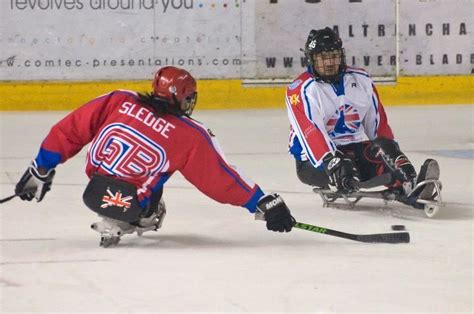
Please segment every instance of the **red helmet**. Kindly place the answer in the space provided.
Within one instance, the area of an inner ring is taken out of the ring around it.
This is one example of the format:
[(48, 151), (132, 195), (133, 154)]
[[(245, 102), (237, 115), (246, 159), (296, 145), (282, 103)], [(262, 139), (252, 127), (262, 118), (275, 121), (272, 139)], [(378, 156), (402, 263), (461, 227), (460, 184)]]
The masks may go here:
[(192, 114), (197, 98), (196, 85), (196, 81), (188, 71), (172, 66), (168, 66), (160, 69), (156, 72), (152, 84), (154, 96), (162, 99), (171, 104), (177, 105), (179, 110), (188, 115)]

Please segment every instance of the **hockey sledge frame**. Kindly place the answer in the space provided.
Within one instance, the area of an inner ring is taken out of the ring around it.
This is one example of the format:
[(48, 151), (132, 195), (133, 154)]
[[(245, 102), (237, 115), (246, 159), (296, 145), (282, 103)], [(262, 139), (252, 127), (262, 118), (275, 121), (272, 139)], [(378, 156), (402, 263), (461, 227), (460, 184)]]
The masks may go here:
[[(357, 203), (363, 198), (382, 199), (385, 205), (387, 205), (389, 201), (400, 201), (401, 203), (400, 196), (394, 190), (386, 189), (379, 191), (358, 191), (346, 194), (341, 193), (327, 189), (317, 187), (313, 187), (313, 192), (319, 194), (323, 201), (323, 207), (327, 207), (345, 209), (354, 209)], [(431, 199), (417, 199), (416, 201), (424, 211), (425, 215), (430, 218), (435, 217), (441, 208), (445, 205), (442, 200), (441, 192), (442, 188), (442, 182), (438, 179), (428, 179), (418, 183), (407, 198), (422, 189), (427, 185), (432, 184), (433, 186), (433, 193)], [(360, 188), (364, 188), (364, 182), (361, 181)], [(342, 199), (343, 203), (337, 203), (337, 199)]]

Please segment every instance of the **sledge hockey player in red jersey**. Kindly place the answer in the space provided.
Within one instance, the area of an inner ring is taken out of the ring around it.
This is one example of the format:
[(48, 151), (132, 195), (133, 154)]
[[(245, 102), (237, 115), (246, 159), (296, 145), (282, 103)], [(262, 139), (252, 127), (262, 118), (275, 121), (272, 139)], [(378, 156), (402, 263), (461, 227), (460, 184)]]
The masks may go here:
[(295, 221), (279, 194), (264, 194), (260, 187), (247, 178), (237, 169), (227, 163), (214, 135), (203, 125), (190, 117), (196, 104), (197, 96), (195, 79), (184, 69), (168, 66), (157, 71), (152, 82), (152, 92), (143, 94), (124, 90), (117, 90), (92, 100), (71, 113), (53, 127), (41, 145), (39, 152), (15, 187), (15, 193), (25, 200), (31, 201), (34, 197), (39, 203), (50, 189), (57, 165), (65, 162), (81, 150), (86, 144), (91, 143), (87, 153), (86, 173), (90, 179), (83, 196), (86, 205), (104, 219), (90, 227), (101, 233), (101, 247), (116, 245), (124, 234), (137, 232), (140, 236), (143, 232), (160, 228), (166, 211), (162, 196), (164, 184), (178, 170), (185, 178), (207, 196), (219, 202), (246, 207), (250, 212), (263, 217), (269, 230), (290, 232)]
[[(308, 70), (297, 77), (287, 89), (286, 96), (287, 110), (291, 126), (289, 150), (296, 160), (296, 170), (298, 178), (304, 183), (315, 187), (315, 191), (320, 194), (327, 205), (338, 198), (350, 195), (358, 197), (363, 194), (357, 194), (360, 187), (370, 187), (377, 185), (389, 187), (389, 193), (394, 199), (418, 208), (423, 208), (424, 204), (420, 199), (432, 199), (434, 190), (440, 194), (439, 167), (436, 160), (430, 159), (425, 161), (418, 176), (411, 162), (401, 150), (388, 123), (385, 111), (372, 80), (364, 70), (346, 66), (345, 55), (341, 39), (332, 29), (327, 27), (319, 30), (311, 30), (306, 42), (304, 51), (308, 66)], [(329, 191), (329, 185), (336, 191)]]

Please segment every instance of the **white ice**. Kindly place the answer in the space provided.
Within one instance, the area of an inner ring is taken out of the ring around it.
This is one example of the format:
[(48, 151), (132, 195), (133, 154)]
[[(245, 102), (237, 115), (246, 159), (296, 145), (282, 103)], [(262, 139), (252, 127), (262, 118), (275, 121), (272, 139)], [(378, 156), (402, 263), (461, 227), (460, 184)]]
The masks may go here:
[[(286, 235), (267, 231), (263, 222), (257, 221), (243, 208), (219, 204), (201, 194), (178, 174), (166, 184), (164, 196), (169, 210), (161, 230), (147, 233), (141, 238), (134, 235), (125, 235), (117, 248), (99, 248), (99, 234), (88, 227), (99, 218), (82, 204), (82, 195), (87, 179), (84, 173), (85, 149), (64, 165), (59, 166), (52, 190), (41, 203), (24, 202), (17, 198), (0, 205), (1, 228), (0, 277), (0, 312), (68, 313), (77, 312), (97, 313), (102, 312), (308, 312), (317, 313), (350, 312), (402, 313), (413, 312), (442, 313), (471, 313), (473, 309), (473, 168), (474, 135), (473, 106), (436, 106), (387, 107), (389, 120), (402, 149), (418, 168), (425, 158), (435, 158), (440, 162), (445, 206), (436, 218), (427, 218), (423, 212), (398, 204), (362, 200), (359, 210), (323, 209), (321, 199), (296, 178), (293, 159), (287, 154), (288, 123), (285, 110), (199, 111), (194, 115), (215, 133), (229, 161), (241, 169), (267, 192), (280, 192), (298, 221), (352, 233), (370, 233), (391, 232), (390, 225), (404, 224), (412, 237), (410, 244), (366, 244), (297, 229)], [(64, 116), (66, 112), (1, 112), (0, 117), (1, 129), (0, 176), (1, 198), (11, 195), (15, 184), (33, 157), (52, 124)]]

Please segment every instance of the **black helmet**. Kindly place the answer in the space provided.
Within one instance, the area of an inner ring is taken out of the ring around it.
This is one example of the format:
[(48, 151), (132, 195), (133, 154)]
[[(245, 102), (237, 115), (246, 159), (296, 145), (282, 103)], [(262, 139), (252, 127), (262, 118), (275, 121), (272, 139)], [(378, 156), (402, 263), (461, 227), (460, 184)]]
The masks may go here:
[[(342, 46), (342, 41), (336, 33), (330, 28), (326, 27), (327, 28), (316, 30), (311, 30), (308, 36), (305, 46), (304, 52), (306, 57), (307, 63), (311, 71), (313, 71), (316, 77), (328, 82), (333, 82), (337, 80), (345, 68), (345, 59), (344, 50)], [(341, 63), (337, 75), (329, 76), (325, 76), (317, 72), (314, 66), (313, 56), (318, 53), (330, 51), (333, 51), (338, 49), (341, 53)]]

